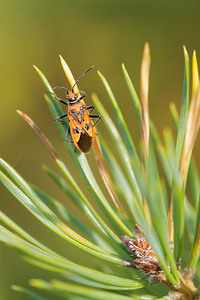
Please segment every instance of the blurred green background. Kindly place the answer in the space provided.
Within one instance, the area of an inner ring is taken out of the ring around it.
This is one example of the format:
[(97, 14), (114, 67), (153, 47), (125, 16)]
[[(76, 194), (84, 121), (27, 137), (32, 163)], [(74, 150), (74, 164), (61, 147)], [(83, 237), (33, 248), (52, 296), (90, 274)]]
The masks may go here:
[[(140, 95), (140, 66), (144, 43), (149, 41), (151, 52), (150, 93), (150, 113), (160, 132), (165, 125), (172, 125), (169, 109), (169, 102), (174, 101), (180, 109), (184, 64), (182, 46), (185, 45), (191, 58), (193, 48), (197, 50), (197, 58), (200, 52), (200, 41), (199, 37), (200, 21), (200, 1), (179, 1), (165, 0), (159, 1), (129, 0), (125, 1), (113, 0), (62, 0), (55, 1), (49, 0), (35, 1), (19, 0), (1, 1), (0, 20), (0, 66), (1, 74), (0, 78), (1, 96), (0, 133), (1, 157), (15, 167), (28, 181), (36, 184), (64, 203), (66, 200), (57, 188), (43, 172), (40, 166), (44, 163), (57, 170), (51, 158), (35, 134), (16, 113), (17, 108), (31, 116), (54, 144), (58, 153), (64, 156), (68, 166), (74, 169), (64, 149), (54, 123), (46, 106), (43, 96), (45, 91), (41, 81), (32, 66), (34, 64), (42, 70), (52, 85), (69, 86), (61, 67), (58, 55), (62, 55), (69, 65), (75, 77), (79, 77), (88, 67), (95, 65), (94, 69), (80, 82), (79, 87), (87, 93), (86, 104), (91, 105), (90, 93), (96, 92), (112, 116), (112, 112), (107, 96), (96, 71), (100, 70), (107, 78), (115, 94), (132, 134), (137, 141), (140, 133), (135, 112), (129, 108), (130, 99), (121, 70), (121, 64), (124, 63), (134, 83), (136, 90)], [(4, 188), (0, 185), (0, 201), (1, 209), (20, 225), (42, 242), (78, 262), (85, 262), (88, 257), (57, 239), (25, 210)], [(26, 299), (9, 289), (12, 283), (27, 286), (28, 278), (38, 277), (53, 278), (52, 274), (41, 271), (23, 261), (4, 245), (0, 245), (0, 300)], [(107, 135), (104, 127), (101, 121), (98, 125), (99, 131)], [(77, 212), (72, 205), (71, 211)], [(92, 154), (88, 154), (88, 158), (92, 158)]]

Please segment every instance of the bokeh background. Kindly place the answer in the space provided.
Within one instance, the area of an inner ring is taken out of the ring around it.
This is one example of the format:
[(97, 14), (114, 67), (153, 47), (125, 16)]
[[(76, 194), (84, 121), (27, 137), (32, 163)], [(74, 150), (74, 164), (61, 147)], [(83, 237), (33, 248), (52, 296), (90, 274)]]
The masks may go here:
[[(112, 117), (113, 114), (107, 96), (96, 71), (100, 70), (107, 78), (115, 94), (132, 134), (137, 142), (140, 132), (135, 112), (129, 108), (130, 98), (122, 75), (121, 64), (124, 63), (139, 95), (140, 66), (144, 42), (149, 41), (151, 52), (150, 90), (150, 114), (161, 133), (163, 127), (172, 125), (169, 109), (169, 103), (173, 100), (180, 109), (184, 63), (182, 46), (185, 45), (191, 58), (193, 48), (196, 49), (198, 59), (200, 52), (200, 41), (199, 37), (200, 21), (200, 1), (170, 0), (155, 1), (143, 0), (128, 0), (124, 1), (114, 0), (36, 0), (32, 1), (22, 0), (0, 1), (0, 86), (1, 90), (0, 119), (0, 156), (16, 168), (24, 177), (29, 182), (35, 183), (63, 202), (67, 201), (43, 171), (40, 165), (45, 164), (57, 170), (51, 158), (40, 141), (35, 134), (16, 113), (17, 108), (31, 116), (54, 144), (59, 155), (64, 155), (67, 164), (73, 171), (73, 166), (64, 149), (54, 123), (43, 98), (44, 86), (32, 66), (34, 64), (40, 68), (53, 86), (61, 85), (69, 87), (61, 66), (58, 55), (61, 54), (68, 63), (76, 79), (89, 67), (93, 65), (96, 67), (81, 82), (79, 87), (87, 93), (87, 105), (93, 104), (90, 97), (92, 92), (96, 92)], [(42, 242), (76, 261), (85, 263), (88, 257), (58, 240), (25, 210), (4, 188), (0, 185), (0, 208), (21, 226)], [(43, 272), (21, 260), (13, 251), (0, 244), (0, 300), (26, 299), (9, 289), (12, 283), (27, 286), (29, 278), (37, 277), (52, 278), (52, 274)], [(99, 131), (107, 138), (106, 130), (102, 122), (98, 126)], [(91, 152), (87, 158), (93, 160)], [(200, 158), (196, 154), (196, 160), (200, 163)], [(198, 145), (194, 150), (198, 155)], [(77, 212), (72, 205), (71, 210)]]

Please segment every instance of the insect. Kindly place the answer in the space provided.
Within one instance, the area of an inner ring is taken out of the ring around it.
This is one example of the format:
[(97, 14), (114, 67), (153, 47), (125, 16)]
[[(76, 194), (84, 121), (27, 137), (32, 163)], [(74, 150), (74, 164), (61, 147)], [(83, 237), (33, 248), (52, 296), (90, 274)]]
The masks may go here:
[[(57, 121), (62, 119), (68, 117), (69, 121), (69, 125), (66, 137), (66, 141), (72, 143), (82, 152), (86, 153), (90, 151), (94, 138), (94, 127), (101, 118), (101, 116), (91, 114), (94, 109), (93, 105), (87, 107), (81, 100), (86, 97), (85, 93), (79, 98), (78, 93), (74, 93), (74, 88), (80, 79), (91, 70), (93, 66), (86, 71), (78, 78), (70, 91), (63, 87), (58, 86), (53, 89), (62, 89), (66, 91), (66, 101), (59, 98), (53, 93), (55, 99), (64, 104), (68, 106), (68, 112), (65, 114), (54, 119)], [(96, 119), (94, 125), (90, 119)], [(73, 140), (69, 139), (70, 133)]]

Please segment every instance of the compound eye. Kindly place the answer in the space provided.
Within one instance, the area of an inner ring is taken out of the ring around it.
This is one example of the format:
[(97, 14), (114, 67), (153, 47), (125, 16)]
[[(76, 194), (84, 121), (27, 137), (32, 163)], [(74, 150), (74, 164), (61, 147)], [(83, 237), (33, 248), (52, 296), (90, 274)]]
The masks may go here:
[(84, 105), (80, 107), (80, 110), (83, 110), (87, 107)]
[(73, 109), (69, 111), (72, 113), (76, 113), (76, 109)]

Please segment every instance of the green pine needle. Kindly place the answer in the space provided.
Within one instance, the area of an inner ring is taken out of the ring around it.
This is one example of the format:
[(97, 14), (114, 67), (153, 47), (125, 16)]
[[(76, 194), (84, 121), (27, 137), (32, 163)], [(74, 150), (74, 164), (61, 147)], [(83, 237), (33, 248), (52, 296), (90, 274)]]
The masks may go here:
[[(0, 159), (0, 180), (7, 189), (26, 209), (55, 235), (79, 250), (80, 254), (84, 251), (93, 264), (93, 257), (95, 264), (90, 268), (74, 262), (54, 251), (33, 237), (2, 212), (0, 212), (0, 241), (15, 250), (25, 260), (41, 269), (51, 272), (59, 278), (49, 282), (39, 279), (30, 280), (31, 287), (65, 299), (110, 299), (120, 300), (133, 299), (169, 299), (167, 293), (160, 282), (164, 283), (175, 298), (177, 291), (185, 299), (200, 299), (199, 292), (193, 282), (195, 270), (199, 268), (200, 244), (200, 193), (198, 168), (191, 154), (200, 122), (199, 78), (196, 54), (193, 54), (193, 65), (192, 98), (196, 109), (190, 111), (189, 97), (190, 87), (189, 56), (184, 46), (185, 65), (182, 101), (180, 115), (174, 104), (169, 105), (177, 134), (176, 141), (170, 128), (164, 129), (162, 139), (152, 120), (146, 119), (146, 129), (150, 128), (150, 136), (144, 141), (144, 136), (141, 136), (141, 141), (135, 141), (130, 132), (118, 103), (105, 77), (99, 71), (98, 73), (112, 105), (119, 130), (96, 94), (92, 94), (92, 99), (110, 137), (109, 142), (104, 139), (100, 124), (96, 125), (100, 132), (98, 136), (95, 128), (93, 146), (96, 161), (105, 186), (94, 176), (90, 158), (79, 151), (74, 152), (74, 146), (66, 142), (66, 134), (70, 125), (67, 117), (63, 119), (63, 123), (55, 122), (55, 118), (65, 113), (60, 103), (56, 99), (54, 91), (44, 74), (35, 66), (47, 92), (45, 99), (52, 117), (67, 151), (66, 156), (73, 161), (76, 170), (89, 192), (83, 192), (67, 165), (57, 153), (55, 148), (34, 121), (21, 111), (16, 111), (31, 126), (40, 138), (61, 173), (44, 165), (43, 169), (68, 199), (74, 203), (82, 215), (81, 220), (70, 211), (70, 206), (61, 203), (43, 190), (27, 182), (15, 169), (2, 159)], [(122, 64), (122, 70), (131, 98), (129, 105), (135, 109), (140, 125), (144, 130), (144, 96), (140, 101), (126, 68)], [(14, 290), (23, 294), (31, 299), (40, 300), (46, 299), (28, 288), (13, 286)], [(185, 135), (193, 124), (193, 135), (189, 155), (185, 151)], [(75, 80), (64, 59), (60, 57), (63, 68), (72, 88)], [(142, 78), (149, 83), (149, 67), (142, 69)], [(142, 82), (140, 89), (144, 92), (148, 90), (148, 86)], [(145, 95), (146, 113), (148, 113), (148, 91)], [(195, 124), (190, 123), (195, 110)], [(200, 278), (197, 270), (196, 282), (198, 286)], [(185, 245), (191, 247), (189, 256)], [(77, 84), (74, 91), (80, 95)], [(190, 122), (188, 126), (188, 115), (190, 115)], [(183, 161), (186, 156), (187, 166)], [(144, 46), (149, 50), (148, 43)]]

